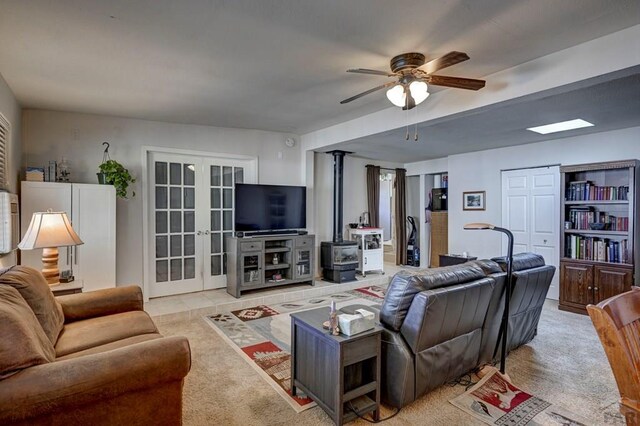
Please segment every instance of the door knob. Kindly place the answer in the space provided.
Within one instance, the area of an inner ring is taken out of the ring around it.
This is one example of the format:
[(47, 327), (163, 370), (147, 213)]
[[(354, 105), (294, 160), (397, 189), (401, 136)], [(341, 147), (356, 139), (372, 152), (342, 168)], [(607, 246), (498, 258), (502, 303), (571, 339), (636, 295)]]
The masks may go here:
[(209, 230), (205, 230), (204, 233), (205, 235), (209, 235), (210, 233), (210, 231)]
[(545, 245), (547, 242), (547, 240), (545, 239), (543, 241)]
[(203, 232), (201, 231), (197, 231), (197, 235), (199, 236), (203, 234)]

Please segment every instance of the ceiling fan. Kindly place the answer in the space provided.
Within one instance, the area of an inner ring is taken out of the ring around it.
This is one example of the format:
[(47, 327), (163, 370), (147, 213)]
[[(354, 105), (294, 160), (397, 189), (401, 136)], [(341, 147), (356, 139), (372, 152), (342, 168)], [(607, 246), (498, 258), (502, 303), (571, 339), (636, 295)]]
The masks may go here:
[(378, 86), (339, 102), (345, 104), (371, 93), (387, 88), (387, 97), (393, 104), (406, 110), (411, 109), (425, 100), (429, 96), (428, 84), (471, 90), (479, 90), (485, 86), (484, 80), (436, 75), (432, 73), (470, 59), (468, 55), (462, 52), (452, 51), (443, 56), (425, 63), (425, 56), (420, 53), (406, 53), (393, 57), (390, 62), (391, 72), (359, 68), (346, 70), (347, 72), (392, 77), (396, 78), (396, 80)]

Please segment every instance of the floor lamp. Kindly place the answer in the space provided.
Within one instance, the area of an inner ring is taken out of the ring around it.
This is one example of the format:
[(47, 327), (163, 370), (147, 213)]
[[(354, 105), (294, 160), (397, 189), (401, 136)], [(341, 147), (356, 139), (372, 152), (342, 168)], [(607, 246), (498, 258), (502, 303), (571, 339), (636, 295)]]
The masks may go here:
[(73, 246), (84, 244), (73, 229), (65, 212), (53, 212), (49, 210), (46, 212), (37, 212), (33, 214), (29, 227), (22, 240), (17, 246), (22, 250), (43, 249), (42, 258), (43, 267), (41, 272), (50, 286), (59, 285), (58, 253), (58, 247)]
[(471, 223), (464, 225), (464, 230), (492, 230), (506, 234), (508, 238), (508, 249), (506, 263), (506, 270), (505, 303), (501, 327), (501, 350), (500, 373), (505, 374), (506, 351), (507, 343), (507, 337), (509, 313), (512, 279), (513, 242), (513, 235), (510, 230), (492, 225), (487, 223)]

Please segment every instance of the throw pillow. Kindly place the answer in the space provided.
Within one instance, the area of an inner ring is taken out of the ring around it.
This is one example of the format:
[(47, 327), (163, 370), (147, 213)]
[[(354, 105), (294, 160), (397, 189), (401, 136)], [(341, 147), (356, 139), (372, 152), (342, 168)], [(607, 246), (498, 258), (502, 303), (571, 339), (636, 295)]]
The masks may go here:
[(0, 337), (0, 379), (7, 377), (25, 368), (40, 364), (51, 362), (55, 359), (55, 351), (53, 345), (45, 334), (32, 310), (17, 290), (9, 286), (0, 286)]
[(56, 342), (64, 324), (64, 316), (61, 305), (56, 301), (43, 275), (38, 271), (29, 267), (19, 265), (10, 267), (0, 271), (0, 285), (5, 285), (10, 286), (18, 290), (24, 299), (31, 308), (48, 338), (54, 346)]

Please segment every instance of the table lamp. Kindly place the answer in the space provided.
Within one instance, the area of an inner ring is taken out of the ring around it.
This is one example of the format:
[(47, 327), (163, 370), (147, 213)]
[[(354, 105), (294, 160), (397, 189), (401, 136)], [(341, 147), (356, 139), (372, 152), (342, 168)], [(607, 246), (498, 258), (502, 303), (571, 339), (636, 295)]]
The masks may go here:
[(83, 242), (73, 229), (65, 212), (53, 212), (49, 210), (46, 212), (34, 212), (30, 224), (22, 240), (17, 246), (22, 250), (43, 249), (42, 258), (43, 267), (41, 272), (50, 286), (59, 285), (58, 252), (58, 247), (81, 245)]
[(509, 313), (512, 279), (513, 242), (513, 235), (510, 230), (486, 223), (471, 223), (464, 225), (464, 230), (492, 230), (506, 234), (508, 238), (508, 250), (506, 262), (507, 268), (506, 275), (505, 298), (505, 304), (499, 339), (501, 342), (501, 351), (500, 372), (505, 375), (506, 350)]

